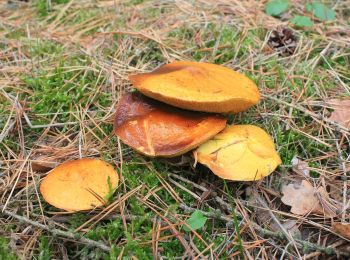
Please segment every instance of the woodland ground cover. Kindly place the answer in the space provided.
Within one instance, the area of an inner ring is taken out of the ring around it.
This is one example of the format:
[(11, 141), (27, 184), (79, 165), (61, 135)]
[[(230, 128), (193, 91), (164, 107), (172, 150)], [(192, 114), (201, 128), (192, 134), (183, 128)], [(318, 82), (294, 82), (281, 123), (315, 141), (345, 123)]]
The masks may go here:
[[(4, 1), (0, 4), (0, 259), (32, 258), (37, 259), (66, 258), (110, 258), (123, 257), (136, 259), (185, 257), (214, 259), (231, 257), (272, 259), (277, 258), (324, 258), (349, 257), (349, 233), (335, 228), (334, 223), (349, 223), (349, 128), (346, 122), (347, 114), (336, 115), (333, 111), (350, 105), (339, 100), (349, 99), (350, 87), (350, 1), (329, 1), (325, 3), (335, 11), (335, 19), (318, 17), (315, 10), (320, 6), (308, 7), (300, 1), (290, 1), (288, 9), (267, 11), (265, 1), (210, 1), (152, 1), (132, 0), (116, 1), (77, 0), (28, 1), (28, 2)], [(120, 94), (133, 88), (127, 78), (128, 74), (148, 71), (174, 60), (204, 61), (226, 66), (243, 73), (256, 82), (263, 97), (259, 104), (245, 112), (229, 117), (233, 124), (252, 124), (262, 127), (273, 137), (283, 163), (272, 175), (258, 182), (225, 182), (200, 165), (195, 166), (184, 157), (174, 160), (150, 159), (140, 155), (121, 143), (113, 134), (113, 113)], [(40, 181), (51, 168), (64, 161), (82, 157), (101, 158), (114, 166), (120, 174), (121, 184), (109, 201), (116, 207), (103, 218), (99, 217), (87, 222), (105, 209), (63, 215), (43, 201), (38, 189)], [(293, 207), (297, 204), (309, 207), (305, 190), (321, 208), (317, 211), (313, 208), (301, 213)], [(191, 231), (183, 227), (184, 221), (199, 229)], [(299, 189), (288, 194), (289, 183)], [(305, 180), (310, 186), (297, 186)], [(282, 202), (290, 201), (291, 207)]]

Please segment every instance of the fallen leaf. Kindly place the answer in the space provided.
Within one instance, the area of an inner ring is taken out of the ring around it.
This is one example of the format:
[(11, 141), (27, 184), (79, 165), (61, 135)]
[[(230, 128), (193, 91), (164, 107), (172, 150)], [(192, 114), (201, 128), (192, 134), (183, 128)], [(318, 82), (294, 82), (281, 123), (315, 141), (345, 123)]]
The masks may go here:
[(282, 225), (289, 233), (291, 236), (296, 237), (301, 237), (301, 233), (298, 227), (298, 223), (297, 220), (289, 219), (290, 220), (286, 220)]
[(309, 177), (310, 175), (310, 170), (308, 168), (308, 163), (302, 160), (295, 156), (294, 156), (291, 162), (293, 167), (293, 169), (295, 172), (303, 174), (305, 176)]
[(35, 160), (31, 160), (32, 170), (35, 171), (41, 172), (48, 171), (54, 168), (59, 165), (59, 162), (55, 161), (51, 161), (51, 158), (49, 159), (44, 156), (39, 157), (35, 158)]
[[(298, 227), (298, 223), (297, 220), (289, 219), (283, 222), (282, 223), (282, 227), (293, 237), (301, 238), (301, 233)], [(276, 232), (282, 232), (282, 228), (276, 223), (275, 222), (271, 224), (271, 230), (275, 231)]]
[(343, 199), (343, 193), (344, 181), (340, 180), (331, 179), (329, 182), (329, 193), (330, 197), (339, 202), (342, 203)]
[(262, 202), (263, 200), (259, 194), (259, 193), (255, 191), (252, 187), (247, 187), (246, 191), (246, 195), (249, 196), (248, 202), (254, 209), (254, 217), (256, 218), (256, 222), (260, 225), (267, 227), (271, 230), (275, 232), (283, 232), (282, 228), (284, 228), (291, 236), (296, 237), (301, 237), (301, 233), (298, 227), (298, 221), (291, 219), (284, 220), (280, 220), (281, 226), (272, 219), (269, 211), (265, 209), (265, 207)]
[(107, 41), (109, 41), (111, 37), (109, 35), (103, 34), (99, 34), (96, 36), (95, 34), (94, 37), (90, 36), (85, 37), (81, 39), (79, 39), (79, 43), (82, 47), (86, 49), (86, 52), (90, 54), (97, 50), (102, 45)]
[(332, 224), (332, 230), (336, 233), (348, 239), (350, 239), (350, 223), (344, 223), (336, 222)]
[(326, 217), (332, 217), (336, 216), (335, 212), (336, 206), (332, 205), (328, 194), (323, 187), (315, 188), (308, 182), (304, 180), (300, 183), (293, 183), (286, 185), (282, 185), (282, 191), (283, 195), (281, 199), (284, 204), (291, 206), (291, 212), (300, 215), (304, 215), (310, 213), (314, 213), (323, 215)]
[(254, 207), (254, 217), (256, 218), (256, 222), (261, 225), (268, 226), (269, 226), (272, 219), (271, 218), (271, 214), (270, 216), (269, 211), (264, 209), (264, 205), (262, 205), (261, 200), (261, 198), (258, 192), (257, 192), (250, 186), (248, 186), (246, 190), (246, 194), (249, 198), (248, 201), (251, 206)]
[(329, 102), (328, 102), (332, 109), (334, 109), (334, 110), (329, 118), (331, 120), (337, 122), (345, 127), (350, 128), (350, 99), (338, 100), (339, 99), (334, 99)]
[(42, 172), (46, 172), (56, 167), (60, 164), (69, 159), (74, 159), (77, 153), (77, 149), (75, 144), (73, 140), (71, 142), (67, 141), (67, 138), (62, 138), (62, 136), (53, 136), (49, 135), (45, 140), (41, 141), (33, 151), (29, 159), (31, 163), (32, 169), (34, 171)]

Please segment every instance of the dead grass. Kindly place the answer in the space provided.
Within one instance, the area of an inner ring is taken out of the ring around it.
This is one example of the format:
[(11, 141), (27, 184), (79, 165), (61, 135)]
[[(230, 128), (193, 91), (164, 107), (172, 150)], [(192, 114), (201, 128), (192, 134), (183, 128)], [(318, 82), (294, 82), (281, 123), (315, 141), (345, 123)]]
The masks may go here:
[[(59, 5), (52, 1), (52, 11), (41, 17), (35, 3), (14, 2), (10, 5), (3, 0), (0, 4), (0, 224), (0, 235), (8, 239), (10, 249), (20, 258), (46, 257), (59, 259), (68, 257), (105, 258), (178, 258), (211, 259), (236, 257), (253, 259), (298, 258), (302, 259), (347, 258), (350, 254), (348, 241), (331, 230), (332, 222), (349, 222), (349, 188), (348, 177), (350, 166), (349, 129), (330, 120), (329, 99), (348, 97), (350, 92), (350, 56), (349, 1), (330, 1), (337, 13), (337, 21), (328, 23), (319, 22), (310, 30), (292, 30), (297, 39), (295, 54), (282, 58), (267, 43), (273, 29), (288, 27), (288, 15), (280, 20), (264, 14), (264, 1), (111, 1), (75, 0)], [(233, 118), (233, 123), (253, 123), (266, 129), (274, 138), (284, 164), (272, 175), (256, 183), (223, 182), (203, 167), (192, 168), (190, 158), (185, 156), (177, 161), (150, 160), (134, 153), (112, 136), (111, 125), (115, 105), (121, 93), (131, 88), (126, 76), (134, 72), (151, 70), (159, 65), (174, 60), (198, 60), (219, 63), (245, 73), (257, 82), (264, 98), (258, 106)], [(103, 158), (117, 167), (121, 175), (121, 185), (111, 204), (105, 208), (82, 214), (64, 214), (45, 204), (38, 191), (38, 185), (49, 169), (64, 161), (82, 157)], [(334, 218), (311, 214), (301, 216), (290, 213), (290, 208), (281, 202), (281, 187), (284, 183), (307, 180), (316, 187), (322, 186), (330, 195), (332, 200), (339, 208)], [(205, 229), (186, 233), (182, 228), (189, 215), (197, 209), (209, 218)], [(291, 161), (295, 155), (308, 163), (311, 174), (307, 176), (293, 167)], [(292, 1), (294, 13), (304, 14), (303, 1)], [(50, 89), (62, 94), (57, 96)]]

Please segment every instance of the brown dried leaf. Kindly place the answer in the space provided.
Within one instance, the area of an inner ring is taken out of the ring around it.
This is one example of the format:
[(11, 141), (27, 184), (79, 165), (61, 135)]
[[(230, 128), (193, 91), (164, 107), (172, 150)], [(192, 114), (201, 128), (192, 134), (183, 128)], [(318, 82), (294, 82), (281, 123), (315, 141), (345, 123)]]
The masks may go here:
[(308, 168), (308, 163), (300, 159), (295, 156), (294, 156), (291, 162), (293, 166), (293, 170), (298, 173), (300, 173), (305, 176), (309, 177), (310, 175), (310, 170)]
[(103, 35), (99, 35), (92, 37), (93, 36), (88, 36), (84, 38), (79, 40), (79, 44), (84, 48), (85, 48), (88, 53), (92, 53), (96, 50), (102, 45), (103, 45), (105, 41), (109, 40), (110, 36), (109, 38), (108, 35), (101, 34)]
[(32, 169), (34, 171), (42, 172), (51, 170), (52, 169), (59, 165), (59, 162), (55, 161), (49, 161), (43, 156), (41, 157), (39, 157), (34, 160), (31, 161)]
[(304, 215), (310, 213), (314, 213), (323, 215), (326, 217), (332, 217), (336, 216), (335, 211), (336, 207), (330, 204), (330, 199), (328, 194), (323, 187), (315, 188), (308, 182), (304, 180), (300, 184), (296, 183), (285, 185), (282, 188), (283, 197), (281, 199), (283, 203), (292, 207), (291, 210), (292, 213), (300, 215)]
[[(294, 220), (290, 219), (283, 222), (282, 227), (293, 237), (301, 237), (301, 233), (298, 227), (298, 223), (297, 220)], [(271, 228), (273, 231), (278, 232), (282, 232), (282, 230), (280, 226), (276, 223), (272, 223)]]
[[(262, 200), (258, 192), (257, 192), (251, 187), (247, 187), (246, 192), (247, 196), (249, 196), (248, 200), (250, 205), (254, 206), (254, 215), (257, 223), (265, 227), (269, 227), (269, 229), (275, 232), (281, 232), (283, 231), (280, 225), (275, 222), (272, 222), (272, 219), (270, 214), (268, 210), (264, 209), (265, 208), (263, 204), (261, 202)], [(280, 220), (282, 226), (291, 236), (296, 237), (301, 237), (301, 235), (300, 231), (298, 227), (298, 223), (297, 221), (292, 219), (289, 219), (284, 221)]]
[(336, 222), (332, 224), (332, 230), (336, 233), (348, 239), (350, 239), (350, 223), (344, 223)]
[(259, 199), (260, 195), (251, 187), (246, 188), (246, 192), (249, 197), (249, 204), (253, 206), (256, 219), (256, 222), (261, 225), (269, 226), (271, 219), (271, 215), (270, 217), (269, 211), (265, 210)]
[(344, 181), (340, 180), (337, 180), (333, 179), (329, 181), (329, 187), (330, 191), (329, 193), (330, 197), (337, 201), (341, 203), (343, 200), (343, 189)]
[(286, 221), (281, 225), (289, 232), (289, 233), (291, 236), (296, 237), (301, 237), (301, 233), (298, 227), (298, 223), (297, 220), (290, 219)]
[(334, 99), (329, 102), (329, 103), (332, 109), (334, 109), (334, 110), (329, 118), (331, 120), (339, 123), (345, 127), (350, 128), (350, 99), (338, 100), (339, 99)]
[(40, 144), (38, 148), (34, 150), (30, 158), (32, 169), (34, 171), (43, 172), (48, 171), (56, 167), (61, 163), (65, 161), (69, 158), (71, 159), (77, 154), (76, 149), (71, 143), (67, 145), (60, 141), (56, 139), (52, 138), (47, 144)]

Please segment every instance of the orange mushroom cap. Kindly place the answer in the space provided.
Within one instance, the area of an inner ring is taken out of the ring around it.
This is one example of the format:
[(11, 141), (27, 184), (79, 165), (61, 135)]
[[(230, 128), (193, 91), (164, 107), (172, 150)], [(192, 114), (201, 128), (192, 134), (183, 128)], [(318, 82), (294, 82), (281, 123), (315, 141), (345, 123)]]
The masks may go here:
[(68, 161), (51, 170), (47, 176), (45, 177), (40, 186), (40, 191), (46, 202), (60, 209), (68, 211), (75, 211), (88, 210), (103, 205), (103, 199), (112, 191), (117, 187), (119, 179), (118, 174), (111, 165), (101, 160), (85, 158), (83, 159)]
[(195, 152), (195, 156), (199, 162), (205, 165), (212, 170), (214, 174), (224, 179), (242, 181), (251, 181), (258, 180), (272, 173), (281, 162), (281, 160), (275, 149), (275, 146), (270, 136), (262, 129), (256, 126), (250, 125), (233, 125), (228, 127), (213, 138), (200, 146)]
[(155, 99), (177, 107), (189, 110), (222, 113), (235, 113), (243, 111), (259, 102), (260, 96), (259, 91), (254, 82), (244, 75), (225, 67), (209, 63), (195, 62), (178, 61), (164, 65), (150, 73), (130, 75), (129, 78), (134, 86), (145, 95)]
[(172, 157), (186, 153), (212, 137), (226, 127), (226, 120), (224, 117), (217, 115), (188, 111), (176, 108), (146, 97), (138, 93), (126, 93), (119, 101), (116, 111), (116, 115), (114, 125), (115, 134), (125, 143), (141, 153), (149, 156)]

